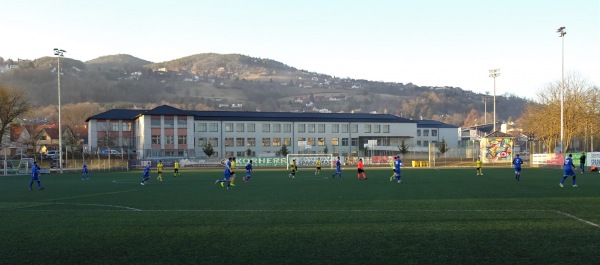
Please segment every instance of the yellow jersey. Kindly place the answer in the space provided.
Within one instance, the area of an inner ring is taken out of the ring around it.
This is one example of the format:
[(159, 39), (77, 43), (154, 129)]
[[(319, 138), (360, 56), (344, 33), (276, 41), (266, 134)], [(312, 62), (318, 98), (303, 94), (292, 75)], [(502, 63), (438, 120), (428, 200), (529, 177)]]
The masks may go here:
[(179, 168), (179, 163), (177, 162), (174, 163), (174, 168), (177, 169)]
[(163, 170), (163, 165), (164, 164), (160, 163), (157, 165), (157, 170), (160, 174)]
[(321, 161), (319, 158), (316, 162), (316, 166), (319, 167), (321, 167)]
[(476, 161), (476, 166), (477, 168), (481, 168), (482, 166), (482, 162), (483, 161), (480, 160)]

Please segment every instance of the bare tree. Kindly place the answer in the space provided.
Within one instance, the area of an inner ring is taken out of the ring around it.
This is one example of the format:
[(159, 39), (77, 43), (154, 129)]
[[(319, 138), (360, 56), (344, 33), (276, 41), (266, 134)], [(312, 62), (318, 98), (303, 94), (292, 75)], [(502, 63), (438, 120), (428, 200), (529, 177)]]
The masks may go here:
[[(597, 118), (598, 114), (598, 104), (597, 100), (598, 88), (594, 86), (588, 81), (582, 78), (577, 74), (569, 73), (565, 80), (563, 108), (564, 118), (563, 126), (565, 146), (564, 151), (567, 152), (571, 146), (574, 139), (578, 137), (584, 137), (586, 132), (586, 128), (594, 128), (593, 126), (598, 124)], [(538, 92), (538, 102), (526, 107), (524, 114), (519, 120), (519, 122), (526, 132), (531, 132), (547, 146), (554, 150), (554, 147), (560, 144), (561, 134), (560, 110), (561, 98), (561, 81), (548, 84), (542, 91)]]
[(0, 146), (2, 143), (2, 139), (6, 132), (6, 129), (9, 128), (10, 123), (17, 117), (27, 112), (31, 109), (31, 105), (27, 96), (24, 90), (15, 89), (11, 89), (6, 87), (0, 86)]

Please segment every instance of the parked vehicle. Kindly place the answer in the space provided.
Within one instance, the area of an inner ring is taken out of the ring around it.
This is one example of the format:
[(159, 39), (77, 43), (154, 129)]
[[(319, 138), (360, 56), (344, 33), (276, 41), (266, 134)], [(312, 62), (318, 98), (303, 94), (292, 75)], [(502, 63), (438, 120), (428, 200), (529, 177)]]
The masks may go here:
[(104, 156), (108, 156), (110, 153), (110, 157), (111, 156), (121, 155), (121, 153), (116, 150), (112, 149), (114, 150), (103, 150), (99, 153)]
[(50, 150), (52, 151), (47, 151), (45, 156), (48, 158), (52, 158), (53, 159), (58, 158), (58, 154), (59, 155), (57, 150)]

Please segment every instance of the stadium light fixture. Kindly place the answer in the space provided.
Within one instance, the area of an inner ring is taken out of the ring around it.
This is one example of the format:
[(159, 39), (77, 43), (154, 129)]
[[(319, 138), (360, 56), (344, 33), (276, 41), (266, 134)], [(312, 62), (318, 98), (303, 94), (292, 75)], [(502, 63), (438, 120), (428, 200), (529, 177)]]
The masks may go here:
[(64, 54), (66, 51), (62, 49), (54, 48), (54, 54), (55, 56), (56, 54), (58, 63), (57, 66), (58, 80), (58, 120), (59, 142), (59, 148), (58, 152), (59, 158), (59, 171), (62, 175), (63, 171), (62, 150), (62, 139), (61, 106), (61, 95), (60, 74), (60, 57), (64, 57)]
[(562, 41), (561, 54), (561, 83), (560, 104), (561, 108), (560, 119), (561, 125), (560, 134), (561, 138), (560, 149), (560, 153), (564, 154), (564, 99), (564, 36), (566, 35), (565, 26), (558, 28), (556, 32), (559, 33), (559, 38), (560, 36)]
[(493, 70), (489, 70), (489, 77), (493, 78), (494, 80), (494, 88), (493, 97), (493, 130), (495, 133), (496, 129), (496, 83), (495, 79), (500, 75), (500, 69), (491, 69)]

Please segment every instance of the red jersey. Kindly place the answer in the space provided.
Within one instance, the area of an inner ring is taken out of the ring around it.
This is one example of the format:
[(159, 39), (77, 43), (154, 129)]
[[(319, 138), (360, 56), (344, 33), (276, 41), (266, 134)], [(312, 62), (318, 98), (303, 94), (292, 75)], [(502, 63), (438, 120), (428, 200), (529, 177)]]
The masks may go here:
[(363, 164), (362, 160), (361, 162), (360, 160), (358, 163), (358, 169), (364, 169)]

